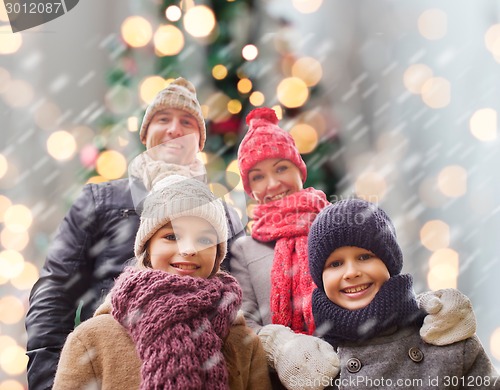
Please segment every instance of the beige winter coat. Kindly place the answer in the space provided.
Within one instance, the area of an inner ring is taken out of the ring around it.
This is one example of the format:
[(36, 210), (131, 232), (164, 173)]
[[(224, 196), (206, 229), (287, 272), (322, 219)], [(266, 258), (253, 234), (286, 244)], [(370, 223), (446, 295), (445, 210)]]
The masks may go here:
[[(135, 345), (127, 332), (110, 314), (111, 308), (110, 302), (105, 302), (96, 312), (94, 317), (84, 322), (69, 335), (63, 348), (57, 370), (53, 390), (99, 389), (106, 390), (139, 389), (141, 378), (140, 370), (141, 362), (136, 352)], [(223, 352), (228, 370), (230, 389), (271, 389), (265, 354), (259, 339), (245, 324), (243, 316), (239, 313), (223, 346)]]

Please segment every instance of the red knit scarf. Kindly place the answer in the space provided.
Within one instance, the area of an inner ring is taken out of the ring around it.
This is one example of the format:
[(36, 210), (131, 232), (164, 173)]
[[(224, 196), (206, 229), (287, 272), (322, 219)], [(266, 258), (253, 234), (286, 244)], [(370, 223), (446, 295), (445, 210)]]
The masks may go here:
[(136, 349), (142, 362), (141, 371), (141, 389), (228, 389), (228, 373), (222, 351), (223, 341), (227, 336), (241, 304), (241, 290), (235, 279), (229, 275), (221, 273), (210, 279), (173, 275), (160, 270), (140, 270), (129, 266), (119, 277), (111, 293), (113, 317), (125, 327), (136, 345)]
[(311, 296), (315, 286), (309, 272), (307, 252), (307, 239), (311, 223), (322, 209), (329, 204), (324, 193), (313, 188), (307, 188), (279, 200), (256, 206), (254, 213), (254, 223), (252, 229), (252, 238), (262, 242), (276, 241), (273, 264), (271, 274), (271, 291), (270, 304), (273, 323), (288, 326), (295, 332), (312, 334), (315, 328), (312, 312)]

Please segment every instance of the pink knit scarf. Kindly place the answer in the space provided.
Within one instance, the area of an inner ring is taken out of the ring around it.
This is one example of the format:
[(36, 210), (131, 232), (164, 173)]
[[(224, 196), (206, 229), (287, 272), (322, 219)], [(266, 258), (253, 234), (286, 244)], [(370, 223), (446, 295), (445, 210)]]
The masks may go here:
[(160, 270), (140, 270), (129, 266), (121, 274), (111, 292), (112, 308), (112, 315), (127, 330), (135, 344), (139, 356), (142, 362), (141, 371), (141, 389), (228, 389), (228, 373), (222, 351), (223, 341), (227, 336), (241, 304), (241, 290), (236, 280), (228, 274), (220, 273), (209, 279), (173, 275)]
[(270, 304), (273, 323), (288, 326), (295, 332), (312, 334), (315, 329), (311, 306), (311, 296), (315, 286), (309, 272), (307, 252), (307, 238), (311, 224), (319, 212), (329, 204), (324, 193), (313, 188), (307, 188), (279, 200), (256, 206), (254, 213), (254, 223), (252, 229), (252, 237), (258, 241), (265, 242), (276, 241), (273, 264), (271, 274), (271, 291)]

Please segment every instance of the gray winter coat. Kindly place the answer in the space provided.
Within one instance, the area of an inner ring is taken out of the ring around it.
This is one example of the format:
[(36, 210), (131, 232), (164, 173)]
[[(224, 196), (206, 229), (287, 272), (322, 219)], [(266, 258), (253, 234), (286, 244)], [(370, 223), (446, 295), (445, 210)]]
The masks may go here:
[(243, 292), (243, 301), (242, 308), (248, 325), (257, 333), (263, 325), (271, 324), (270, 306), (271, 272), (274, 256), (274, 250), (275, 242), (265, 243), (259, 242), (249, 236), (245, 236), (236, 240), (231, 247), (231, 274), (238, 280)]
[(422, 341), (417, 328), (405, 328), (392, 334), (372, 339), (366, 342), (341, 346), (337, 350), (341, 363), (341, 370), (335, 381), (333, 388), (338, 388), (342, 390), (353, 389), (494, 389), (500, 389), (500, 379), (496, 379), (497, 375), (477, 336), (472, 337), (467, 340), (444, 346), (436, 346), (428, 344)]

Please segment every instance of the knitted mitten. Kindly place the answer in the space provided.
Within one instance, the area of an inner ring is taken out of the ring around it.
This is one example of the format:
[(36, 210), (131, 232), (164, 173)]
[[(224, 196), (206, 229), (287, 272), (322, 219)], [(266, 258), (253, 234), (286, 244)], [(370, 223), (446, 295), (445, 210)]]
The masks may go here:
[(470, 300), (458, 290), (454, 289), (444, 289), (436, 291), (423, 293), (417, 296), (417, 300), (419, 307), (428, 313), (420, 330), (420, 334), (423, 340), (427, 343), (440, 346), (450, 344), (467, 339), (475, 334), (476, 328), (476, 321), (473, 309)]
[(271, 324), (263, 327), (259, 332), (259, 337), (266, 353), (269, 365), (275, 369), (283, 385), (290, 390), (308, 389), (313, 390), (321, 390), (330, 384), (330, 378), (335, 378), (339, 372), (340, 366), (339, 358), (331, 345), (325, 341), (313, 336), (294, 333), (290, 328), (280, 325)]

